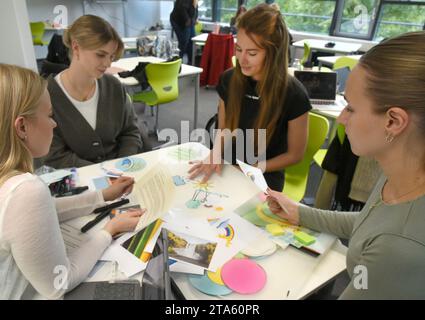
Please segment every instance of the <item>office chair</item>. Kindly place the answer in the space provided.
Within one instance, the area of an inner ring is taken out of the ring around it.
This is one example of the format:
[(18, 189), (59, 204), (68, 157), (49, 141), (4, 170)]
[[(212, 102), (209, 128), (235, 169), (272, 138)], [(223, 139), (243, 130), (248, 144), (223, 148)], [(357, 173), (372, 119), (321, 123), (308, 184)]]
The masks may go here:
[(304, 42), (304, 52), (303, 57), (300, 62), (303, 67), (305, 64), (310, 62), (311, 56), (311, 48), (307, 42)]
[(324, 142), (328, 133), (329, 127), (329, 121), (324, 117), (313, 113), (309, 113), (309, 128), (307, 145), (305, 154), (301, 162), (287, 167), (285, 170), (285, 180), (284, 187), (282, 191), (283, 193), (293, 200), (298, 202), (303, 199), (306, 191), (308, 178), (310, 170), (310, 166), (314, 155)]
[(43, 38), (45, 30), (45, 24), (42, 22), (31, 22), (30, 24), (31, 34), (32, 32), (33, 44), (35, 45), (39, 45), (41, 46), (46, 45), (49, 43), (45, 41), (43, 41)]
[[(348, 56), (344, 56), (339, 58), (335, 61), (335, 62), (333, 66), (333, 70), (342, 69), (340, 68), (348, 67), (351, 71), (358, 62), (358, 60), (351, 58)], [(327, 149), (319, 149), (314, 156), (314, 161), (321, 167), (327, 152)], [(343, 144), (345, 136), (345, 128), (342, 124), (338, 124), (337, 131), (337, 135), (340, 143)]]
[(156, 107), (156, 117), (154, 131), (157, 135), (158, 129), (158, 123), (159, 105), (162, 104), (171, 102), (177, 99), (179, 95), (178, 82), (178, 76), (181, 63), (181, 59), (179, 59), (171, 62), (152, 63), (146, 66), (145, 71), (148, 82), (152, 90), (150, 91), (144, 91), (137, 93), (132, 96), (132, 100), (135, 102), (142, 102), (152, 107)]
[(348, 56), (345, 56), (338, 58), (335, 62), (333, 66), (333, 70), (336, 70), (341, 68), (348, 67), (350, 70), (351, 71), (358, 62), (358, 60), (351, 58)]

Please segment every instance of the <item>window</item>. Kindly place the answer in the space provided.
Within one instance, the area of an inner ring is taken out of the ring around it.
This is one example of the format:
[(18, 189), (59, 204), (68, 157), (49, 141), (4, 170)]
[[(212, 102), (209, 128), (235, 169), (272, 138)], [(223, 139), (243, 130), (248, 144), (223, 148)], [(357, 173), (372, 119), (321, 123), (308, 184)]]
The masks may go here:
[(199, 0), (198, 5), (198, 18), (201, 20), (213, 21), (213, 0)]
[(218, 4), (218, 12), (219, 20), (217, 21), (223, 22), (230, 23), (231, 18), (236, 15), (236, 14), (238, 7), (238, 0), (220, 0)]
[[(425, 1), (415, 1), (415, 4), (411, 3), (408, 1), (393, 3), (386, 1), (383, 5), (379, 19), (375, 40), (380, 41), (385, 38), (391, 37), (406, 32), (423, 30), (425, 21)], [(418, 3), (423, 2), (423, 4)]]
[(262, 0), (246, 0), (245, 3), (246, 8), (249, 9), (250, 9), (261, 3), (263, 3), (266, 1)]
[(336, 0), (277, 0), (274, 2), (278, 3), (285, 18), (288, 28), (293, 30), (324, 34), (329, 34), (331, 24), (336, 4)]

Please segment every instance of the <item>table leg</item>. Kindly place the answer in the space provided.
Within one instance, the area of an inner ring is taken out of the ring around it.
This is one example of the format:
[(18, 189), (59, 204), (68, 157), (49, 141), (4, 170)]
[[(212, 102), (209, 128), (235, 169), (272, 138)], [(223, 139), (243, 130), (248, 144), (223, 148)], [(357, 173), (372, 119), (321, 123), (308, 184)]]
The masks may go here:
[(195, 88), (194, 113), (194, 119), (193, 128), (196, 129), (197, 129), (198, 110), (199, 95), (200, 83), (200, 73), (197, 73), (195, 76)]
[(191, 65), (195, 66), (195, 62), (196, 58), (195, 60), (196, 48), (196, 42), (193, 41), (192, 44), (192, 58)]

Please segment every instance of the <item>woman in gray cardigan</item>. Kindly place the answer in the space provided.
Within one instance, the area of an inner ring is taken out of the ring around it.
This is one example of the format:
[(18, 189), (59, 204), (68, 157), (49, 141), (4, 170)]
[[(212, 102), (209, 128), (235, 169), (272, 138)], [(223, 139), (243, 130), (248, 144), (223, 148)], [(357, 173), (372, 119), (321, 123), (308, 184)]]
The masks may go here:
[(342, 238), (350, 239), (347, 255), (347, 268), (351, 281), (340, 297), (342, 299), (425, 299), (425, 89), (425, 32), (415, 32), (402, 35), (388, 40), (374, 47), (365, 54), (350, 75), (345, 94), (348, 104), (338, 119), (344, 126), (353, 151), (356, 155), (375, 158), (383, 169), (384, 174), (361, 212), (342, 212), (328, 211), (311, 208), (295, 203), (280, 193), (270, 190), (268, 201), (273, 212), (295, 224), (334, 234)]
[(54, 118), (58, 125), (54, 131), (54, 136), (49, 153), (44, 159), (44, 163), (55, 168), (79, 167), (142, 152), (142, 142), (135, 113), (124, 89), (118, 80), (112, 76), (104, 74), (107, 68), (123, 54), (123, 44), (119, 36), (109, 23), (97, 16), (85, 15), (76, 20), (64, 33), (64, 43), (70, 50), (72, 58), (70, 67), (55, 77), (48, 78), (48, 88), (52, 102)]

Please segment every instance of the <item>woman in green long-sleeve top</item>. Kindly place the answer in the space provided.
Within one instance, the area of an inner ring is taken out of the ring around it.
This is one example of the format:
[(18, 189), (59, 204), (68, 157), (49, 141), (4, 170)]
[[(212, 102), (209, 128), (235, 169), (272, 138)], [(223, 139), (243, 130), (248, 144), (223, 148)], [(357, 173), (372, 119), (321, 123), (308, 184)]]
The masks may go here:
[(344, 125), (353, 151), (356, 155), (376, 158), (384, 173), (361, 212), (338, 212), (321, 210), (307, 207), (294, 202), (278, 192), (270, 191), (268, 201), (272, 211), (276, 214), (287, 219), (292, 223), (335, 234), (340, 237), (350, 239), (346, 262), (351, 281), (339, 299), (425, 299), (425, 88), (425, 31), (404, 34), (388, 40), (374, 47), (364, 55), (349, 77), (345, 94), (348, 104), (337, 120)]

